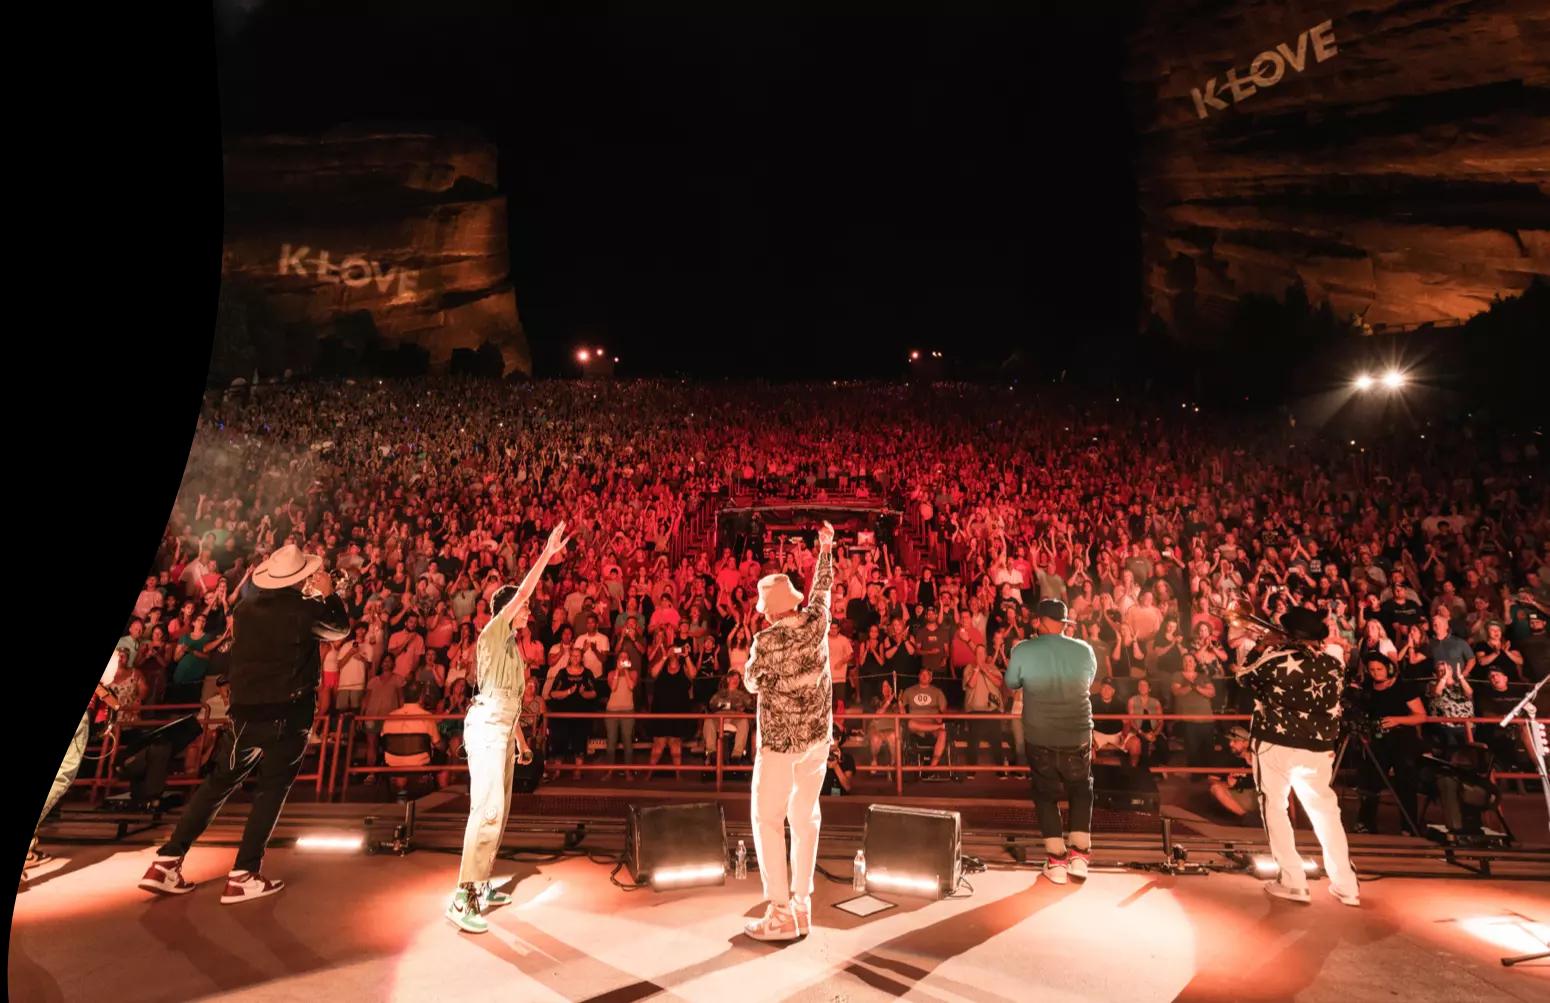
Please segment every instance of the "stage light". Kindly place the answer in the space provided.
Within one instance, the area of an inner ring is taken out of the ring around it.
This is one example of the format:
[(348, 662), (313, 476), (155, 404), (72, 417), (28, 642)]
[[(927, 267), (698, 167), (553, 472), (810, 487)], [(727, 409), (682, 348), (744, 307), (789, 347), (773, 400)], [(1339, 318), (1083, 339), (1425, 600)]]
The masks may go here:
[(585, 349), (580, 349), (577, 353), (577, 357), (579, 361), (584, 363), (588, 361), (589, 357), (589, 352)]
[(1355, 386), (1358, 391), (1367, 391), (1374, 385), (1375, 381), (1371, 375), (1364, 373), (1355, 378)]
[(619, 357), (613, 357), (613, 362), (618, 365), (619, 361)]
[(1394, 390), (1398, 389), (1404, 385), (1406, 381), (1405, 376), (1397, 370), (1391, 368), (1383, 376), (1382, 380), (1384, 385), (1387, 389)]
[(606, 355), (605, 348), (600, 347), (595, 350), (595, 354), (598, 358), (602, 358)]
[(650, 883), (655, 890), (665, 890), (711, 884), (719, 884), (724, 882), (726, 868), (724, 864), (707, 864), (655, 869), (650, 876)]
[(868, 890), (938, 899), (950, 894), (957, 888), (961, 873), (961, 820), (960, 813), (874, 804), (868, 808), (863, 837), (866, 886)]
[(312, 851), (341, 852), (357, 852), (363, 850), (365, 843), (364, 835), (332, 834), (314, 834), (297, 837), (295, 844), (297, 849)]
[(911, 361), (917, 361), (920, 357), (920, 352), (917, 350), (911, 352), (909, 357)]
[[(1255, 855), (1252, 860), (1252, 869), (1255, 876), (1261, 878), (1273, 878), (1279, 876), (1280, 868), (1272, 857), (1265, 855)], [(1309, 859), (1303, 859), (1303, 871), (1310, 877), (1318, 877), (1321, 872), (1321, 867), (1316, 861)]]

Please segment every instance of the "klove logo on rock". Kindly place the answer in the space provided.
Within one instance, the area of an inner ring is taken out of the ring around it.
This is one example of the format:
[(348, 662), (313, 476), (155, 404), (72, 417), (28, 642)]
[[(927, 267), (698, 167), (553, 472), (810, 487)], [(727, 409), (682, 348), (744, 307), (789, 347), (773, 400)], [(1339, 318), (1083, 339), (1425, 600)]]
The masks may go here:
[(1315, 62), (1323, 62), (1338, 52), (1332, 30), (1332, 22), (1328, 20), (1300, 33), (1297, 39), (1295, 50), (1285, 43), (1278, 44), (1274, 49), (1261, 52), (1251, 63), (1245, 77), (1235, 68), (1227, 70), (1224, 90), (1216, 91), (1216, 77), (1208, 79), (1203, 88), (1192, 88), (1191, 96), (1199, 118), (1207, 118), (1211, 109), (1222, 110), (1230, 106), (1220, 95), (1230, 94), (1234, 105), (1256, 93), (1258, 89), (1272, 86), (1281, 81), (1288, 68), (1299, 73), (1306, 67), (1310, 41)]
[(417, 278), (417, 270), (390, 267), (384, 269), (380, 262), (357, 255), (346, 256), (336, 264), (331, 259), (328, 251), (319, 249), (315, 257), (307, 258), (311, 248), (305, 245), (294, 247), (286, 242), (280, 249), (278, 271), (280, 275), (312, 276), (322, 281), (359, 288), (374, 282), (381, 293), (386, 293), (396, 279), (398, 286), (398, 295), (414, 291)]

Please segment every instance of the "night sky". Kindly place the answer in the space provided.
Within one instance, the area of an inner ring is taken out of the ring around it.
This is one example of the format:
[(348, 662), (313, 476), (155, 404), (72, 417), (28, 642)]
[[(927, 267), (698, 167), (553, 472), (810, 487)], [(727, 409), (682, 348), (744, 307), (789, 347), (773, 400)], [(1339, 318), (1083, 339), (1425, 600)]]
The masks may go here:
[(562, 371), (575, 344), (602, 344), (623, 359), (621, 374), (888, 376), (903, 372), (909, 348), (943, 349), (960, 373), (996, 371), (1014, 352), (1037, 372), (1094, 369), (1123, 354), (1137, 327), (1139, 273), (1130, 122), (1119, 85), (1122, 25), (1101, 15), (994, 18), (526, 18), (477, 4), (373, 4), (371, 14), (320, 16), (285, 2), (225, 4), (219, 53), (223, 131), (310, 130), (353, 119), (460, 120), (478, 126), (500, 145), (502, 187), (510, 199), (513, 281), (539, 373)]

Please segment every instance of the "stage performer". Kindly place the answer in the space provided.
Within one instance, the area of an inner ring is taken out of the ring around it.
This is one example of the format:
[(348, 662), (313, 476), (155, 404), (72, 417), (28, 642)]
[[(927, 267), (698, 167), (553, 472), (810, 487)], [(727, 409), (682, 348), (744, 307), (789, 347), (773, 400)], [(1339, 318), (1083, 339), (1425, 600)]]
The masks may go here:
[(236, 905), (282, 891), (285, 882), (261, 874), (264, 851), (301, 764), (317, 711), (322, 642), (339, 640), (349, 636), (349, 616), (319, 555), (306, 554), (293, 544), (280, 549), (256, 569), (233, 611), (233, 641), (228, 670), (234, 735), (212, 773), (197, 788), (175, 829), (138, 885), (143, 889), (161, 894), (185, 894), (195, 888), (181, 873), (182, 858), (246, 778), (256, 771), (257, 781), (235, 864), (227, 877), (221, 903)]
[[(1012, 650), (1004, 682), (1010, 690), (1022, 690), (1024, 734), (1032, 784), (1032, 795), (1046, 849), (1043, 873), (1053, 884), (1065, 885), (1070, 877), (1085, 881), (1090, 861), (1093, 788), (1091, 769), (1093, 724), (1090, 693), (1096, 674), (1096, 656), (1088, 642), (1064, 635), (1067, 625), (1073, 623), (1062, 600), (1048, 598), (1040, 600), (1035, 610), (1037, 636), (1018, 643)], [(1063, 826), (1058, 804), (1063, 795), (1068, 802), (1069, 822)]]
[[(79, 724), (57, 772), (44, 805), (24, 863), (23, 881), (27, 880), (30, 874), (54, 859), (39, 848), (37, 830), (76, 779), (90, 735), (91, 707), (90, 703)], [(116, 676), (120, 662), (120, 651), (128, 652), (127, 648), (116, 648), (96, 686), (95, 697), (116, 712), (118, 708), (117, 697), (107, 686)]]
[[(754, 636), (745, 667), (745, 687), (757, 696), (757, 746), (750, 805), (755, 846), (767, 909), (762, 917), (745, 925), (745, 933), (760, 941), (789, 941), (808, 935), (811, 924), (811, 905), (821, 817), (819, 797), (826, 774), (832, 729), (832, 688), (828, 639), (833, 562), (834, 528), (826, 521), (818, 533), (819, 552), (810, 586), (811, 602), (799, 610), (804, 598), (785, 574), (770, 574), (759, 580), (757, 607), (769, 625)], [(789, 820), (792, 842), (789, 872), (785, 855), (785, 824)]]
[(1289, 815), (1289, 795), (1294, 789), (1321, 845), (1329, 893), (1346, 906), (1359, 906), (1357, 877), (1350, 862), (1347, 836), (1342, 826), (1338, 800), (1331, 786), (1345, 675), (1340, 662), (1321, 649), (1330, 631), (1323, 617), (1314, 610), (1294, 606), (1283, 614), (1279, 625), (1287, 639), (1251, 653), (1236, 677), (1255, 697), (1251, 730), (1255, 779), (1270, 846), (1281, 875), (1265, 883), (1265, 892), (1274, 897), (1305, 904), (1311, 902), (1304, 865), (1295, 847), (1295, 835)]
[(492, 618), (481, 631), (476, 646), (477, 693), (468, 710), (462, 732), (468, 765), (470, 805), (456, 890), (444, 916), (465, 933), (485, 933), (490, 928), (484, 915), (489, 909), (510, 903), (510, 896), (495, 890), (490, 881), (509, 813), (515, 763), (530, 764), (534, 755), (518, 724), (522, 711), (527, 672), (519, 637), (529, 618), (528, 602), (549, 562), (564, 550), (567, 543), (563, 521), (554, 527), (541, 553), (519, 586), (503, 585), (491, 597)]

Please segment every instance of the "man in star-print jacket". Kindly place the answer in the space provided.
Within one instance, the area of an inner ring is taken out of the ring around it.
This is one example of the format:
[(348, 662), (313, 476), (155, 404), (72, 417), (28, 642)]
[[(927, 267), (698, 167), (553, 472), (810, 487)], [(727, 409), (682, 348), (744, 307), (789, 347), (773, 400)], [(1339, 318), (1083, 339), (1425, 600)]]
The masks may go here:
[(1279, 625), (1292, 640), (1267, 651), (1255, 651), (1237, 677), (1256, 698), (1252, 726), (1255, 778), (1271, 851), (1280, 869), (1280, 879), (1266, 882), (1265, 889), (1271, 896), (1305, 904), (1310, 902), (1307, 876), (1295, 846), (1295, 837), (1289, 813), (1289, 796), (1294, 789), (1322, 846), (1324, 869), (1330, 879), (1329, 892), (1345, 905), (1358, 906), (1358, 885), (1331, 780), (1340, 720), (1344, 673), (1341, 663), (1320, 649), (1330, 632), (1320, 613), (1299, 606), (1284, 613)]

